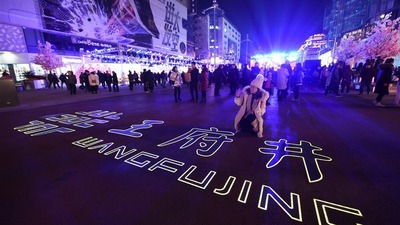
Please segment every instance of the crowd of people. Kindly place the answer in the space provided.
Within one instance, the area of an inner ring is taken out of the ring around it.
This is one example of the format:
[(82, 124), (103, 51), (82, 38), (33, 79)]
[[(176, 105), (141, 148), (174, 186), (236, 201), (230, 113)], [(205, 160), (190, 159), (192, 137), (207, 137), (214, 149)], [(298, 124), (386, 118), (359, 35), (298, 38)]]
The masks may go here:
[[(365, 90), (368, 95), (373, 91), (374, 93), (378, 94), (376, 98), (373, 102), (374, 105), (378, 107), (385, 107), (385, 105), (381, 103), (384, 96), (389, 94), (390, 83), (396, 85), (396, 95), (394, 104), (399, 106), (400, 93), (399, 91), (400, 85), (398, 81), (400, 74), (400, 67), (394, 68), (394, 58), (388, 58), (383, 62), (379, 57), (375, 60), (368, 59), (364, 62), (359, 62), (353, 70), (350, 65), (346, 65), (345, 62), (339, 61), (331, 66), (322, 68), (320, 74), (321, 87), (325, 89), (324, 95), (326, 96), (330, 94), (337, 97), (341, 97), (344, 95), (349, 93), (351, 85), (359, 84), (359, 91), (358, 95), (362, 95)], [(372, 87), (373, 83), (376, 86)]]
[[(263, 119), (270, 97), (274, 95), (274, 91), (276, 88), (278, 102), (282, 101), (289, 96), (289, 90), (293, 95), (292, 101), (299, 101), (301, 87), (306, 76), (319, 82), (325, 96), (330, 95), (340, 97), (349, 93), (352, 86), (359, 82), (359, 94), (375, 92), (377, 96), (373, 103), (378, 107), (383, 107), (382, 100), (389, 92), (389, 84), (396, 83), (397, 92), (395, 98), (395, 105), (399, 106), (400, 96), (400, 67), (394, 68), (394, 58), (389, 58), (384, 61), (378, 58), (377, 60), (367, 60), (363, 63), (358, 63), (354, 69), (340, 61), (327, 67), (318, 68), (311, 72), (302, 67), (302, 63), (297, 63), (293, 68), (288, 61), (283, 64), (276, 70), (272, 68), (263, 68), (257, 63), (249, 69), (246, 65), (239, 71), (235, 64), (229, 65), (220, 65), (212, 72), (204, 65), (199, 66), (193, 61), (187, 71), (181, 71), (175, 66), (168, 72), (154, 73), (150, 70), (145, 69), (139, 74), (135, 71), (129, 70), (128, 74), (129, 90), (133, 90), (134, 86), (143, 86), (144, 93), (152, 93), (156, 85), (165, 88), (169, 85), (173, 90), (173, 96), (176, 103), (181, 102), (182, 85), (187, 85), (190, 93), (190, 101), (198, 103), (207, 103), (207, 91), (214, 85), (213, 95), (217, 97), (221, 95), (220, 90), (223, 86), (229, 86), (229, 95), (234, 96), (234, 102), (240, 107), (234, 121), (236, 131), (248, 131), (254, 133), (257, 137), (262, 137), (263, 127)], [(119, 92), (120, 80), (115, 71), (95, 72), (86, 70), (77, 78), (71, 70), (59, 76), (50, 72), (47, 77), (48, 83), (48, 88), (62, 88), (65, 84), (71, 95), (75, 95), (78, 88), (88, 93), (97, 94), (100, 85), (109, 92)], [(7, 73), (2, 73), (2, 79), (8, 79), (12, 77)], [(371, 84), (375, 84), (374, 89)]]

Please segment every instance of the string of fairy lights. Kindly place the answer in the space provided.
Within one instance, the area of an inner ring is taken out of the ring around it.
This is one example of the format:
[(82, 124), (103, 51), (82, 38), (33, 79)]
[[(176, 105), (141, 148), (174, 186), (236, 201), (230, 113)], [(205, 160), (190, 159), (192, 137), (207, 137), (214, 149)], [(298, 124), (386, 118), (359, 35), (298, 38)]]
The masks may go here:
[(87, 51), (82, 55), (85, 57), (90, 58), (91, 61), (105, 63), (123, 63), (132, 64), (157, 65), (165, 64), (174, 65), (178, 65), (182, 66), (184, 65), (188, 65), (194, 60), (188, 57), (173, 55), (166, 53), (162, 53), (144, 49), (126, 48), (111, 47), (98, 50), (91, 51)]

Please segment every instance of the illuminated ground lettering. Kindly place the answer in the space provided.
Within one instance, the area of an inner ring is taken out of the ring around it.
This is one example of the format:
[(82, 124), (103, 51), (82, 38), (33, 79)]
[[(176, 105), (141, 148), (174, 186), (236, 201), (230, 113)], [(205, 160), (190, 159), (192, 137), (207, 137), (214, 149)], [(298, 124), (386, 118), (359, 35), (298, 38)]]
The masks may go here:
[(164, 122), (165, 121), (153, 120), (144, 120), (142, 124), (135, 124), (130, 126), (132, 127), (125, 130), (119, 129), (111, 129), (107, 132), (115, 134), (122, 135), (135, 138), (139, 138), (143, 136), (143, 134), (135, 131), (143, 129), (148, 129), (152, 127), (154, 123), (155, 124), (163, 124)]
[[(132, 149), (126, 151), (127, 147), (124, 145), (108, 150), (115, 142), (109, 142), (100, 144), (103, 140), (92, 137), (88, 137), (72, 142), (72, 144), (79, 147), (90, 150), (99, 149), (98, 153), (108, 156), (115, 153), (114, 158), (118, 160), (125, 158), (124, 162), (140, 168), (143, 168), (154, 161), (152, 166), (147, 169), (149, 171), (154, 171), (158, 169), (164, 170), (173, 174), (177, 173), (185, 163), (177, 160), (165, 157), (155, 162), (160, 156), (148, 152), (142, 151), (133, 155), (138, 149)], [(314, 224), (311, 221), (303, 222), (300, 198), (300, 195), (290, 191), (290, 200), (286, 201), (276, 193), (274, 189), (268, 185), (262, 185), (258, 197), (257, 207), (261, 210), (268, 211), (269, 204), (276, 204), (293, 220), (307, 224)], [(313, 199), (318, 222), (319, 225), (335, 225), (330, 221), (335, 221), (334, 216), (341, 215), (338, 213), (332, 213), (333, 210), (342, 212), (348, 216), (363, 216), (360, 210), (337, 204), (317, 199)], [(211, 170), (200, 180), (198, 175), (195, 179), (191, 178), (192, 174), (198, 167), (192, 164), (188, 169), (179, 176), (178, 181), (196, 187), (205, 191), (218, 172)], [(229, 176), (222, 188), (213, 187), (213, 193), (223, 196), (229, 195), (236, 181), (236, 176)], [(257, 196), (255, 195), (249, 195), (250, 191), (255, 189), (252, 188), (253, 182), (249, 180), (244, 180), (237, 200), (242, 203), (247, 204), (249, 196)], [(19, 127), (22, 129), (45, 124), (39, 121), (32, 121), (31, 124)], [(285, 140), (278, 142), (270, 142), (276, 147), (275, 151), (279, 149), (278, 143), (282, 146), (287, 144)], [(271, 160), (272, 166), (277, 165), (283, 156), (279, 159)], [(295, 149), (301, 148), (299, 146), (305, 147), (301, 145), (290, 146)], [(147, 157), (141, 160), (136, 160), (141, 157)], [(316, 147), (312, 146), (314, 151)], [(298, 154), (298, 151), (293, 152)], [(128, 154), (131, 157), (127, 158)], [(359, 222), (357, 225), (361, 225)]]
[(300, 197), (298, 194), (294, 193), (290, 193), (290, 198), (291, 202), (289, 206), (271, 187), (270, 187), (266, 185), (262, 185), (262, 187), (259, 199), (258, 208), (265, 210), (267, 210), (268, 206), (268, 202), (270, 197), (278, 204), (291, 219), (302, 222), (302, 215), (301, 210)]
[(134, 160), (142, 156), (145, 156), (151, 158), (156, 159), (160, 156), (154, 154), (143, 151), (142, 151), (133, 156), (129, 158), (124, 161), (125, 162), (132, 165), (142, 168), (151, 162), (148, 160), (144, 160), (146, 161), (141, 162)]
[(81, 116), (83, 117), (77, 117), (64, 120), (60, 121), (59, 122), (59, 123), (68, 125), (84, 122), (90, 121), (92, 119), (89, 117), (85, 117)]
[(154, 170), (159, 168), (169, 172), (173, 173), (177, 172), (177, 169), (167, 165), (165, 164), (167, 163), (179, 166), (183, 166), (185, 163), (175, 160), (167, 158), (164, 158), (152, 166), (147, 170), (151, 171), (155, 171)]
[[(170, 140), (163, 143), (156, 145), (159, 147), (163, 147), (184, 141), (185, 143), (179, 147), (180, 149), (184, 149), (189, 147), (198, 141), (200, 148), (196, 150), (197, 155), (204, 157), (209, 157), (215, 154), (222, 146), (226, 142), (234, 142), (230, 137), (234, 136), (234, 133), (227, 131), (220, 131), (216, 128), (212, 127), (209, 129), (193, 128), (188, 132), (182, 135)], [(207, 149), (207, 142), (211, 143)]]
[(77, 123), (72, 126), (74, 126), (82, 128), (88, 128), (93, 126), (95, 126), (90, 123), (94, 123), (101, 124), (107, 123), (110, 121), (98, 119), (91, 119), (91, 120), (80, 123)]
[(189, 178), (190, 174), (198, 167), (193, 165), (190, 168), (182, 174), (178, 179), (178, 181), (194, 186), (201, 189), (206, 189), (206, 188), (215, 175), (217, 173), (214, 171), (210, 171), (205, 178), (201, 181), (197, 181), (193, 179)]
[(54, 115), (47, 115), (43, 117), (45, 119), (52, 122), (57, 122), (59, 121), (73, 119), (78, 117), (78, 116), (70, 114), (56, 114)]
[(126, 146), (122, 145), (124, 146), (121, 146), (117, 148), (116, 148), (104, 153), (104, 155), (109, 155), (115, 153), (113, 152), (117, 152), (114, 158), (116, 159), (120, 159), (132, 153), (137, 151), (137, 149), (132, 149), (126, 152), (125, 153), (126, 147)]
[(104, 141), (97, 138), (89, 137), (76, 141), (72, 142), (72, 144), (78, 146), (82, 148), (87, 148), (89, 147), (97, 144), (102, 142)]
[[(361, 217), (363, 216), (360, 210), (337, 204), (317, 199), (314, 199), (314, 202), (315, 210), (317, 214), (318, 224), (321, 225), (334, 225), (336, 224), (330, 222), (328, 217), (328, 213), (327, 209), (340, 211), (344, 213), (353, 215)], [(357, 225), (362, 225), (359, 223), (357, 223)]]
[(17, 132), (22, 132), (25, 134), (32, 136), (38, 136), (45, 135), (53, 133), (70, 133), (76, 131), (73, 129), (62, 127), (60, 127), (56, 125), (46, 123), (36, 120), (34, 121), (30, 121), (28, 125), (18, 126), (13, 129), (19, 131)]
[(230, 193), (231, 189), (232, 188), (234, 183), (235, 183), (236, 177), (230, 176), (229, 177), (223, 188), (219, 189), (214, 189), (213, 193), (220, 195), (228, 195)]
[(115, 143), (111, 142), (110, 143), (100, 144), (102, 145), (93, 146), (88, 148), (89, 150), (98, 149), (99, 149), (98, 153), (103, 153), (105, 151)]
[(247, 180), (246, 179), (244, 183), (243, 183), (241, 191), (238, 198), (238, 201), (242, 203), (246, 203), (247, 201), (247, 200), (250, 190), (252, 183), (251, 181)]
[(119, 120), (121, 115), (123, 115), (123, 113), (118, 113), (108, 116), (104, 117), (105, 119), (118, 120)]
[(45, 135), (53, 133), (70, 133), (76, 131), (73, 129), (62, 127), (57, 127), (59, 128), (51, 129), (52, 130), (47, 130), (40, 132), (29, 135), (32, 136), (38, 136)]
[(330, 157), (315, 153), (318, 151), (322, 151), (322, 149), (318, 147), (314, 146), (309, 142), (305, 141), (300, 141), (300, 144), (287, 143), (287, 139), (280, 139), (278, 142), (274, 141), (267, 141), (263, 142), (269, 147), (265, 148), (259, 148), (259, 151), (264, 154), (272, 154), (273, 156), (269, 161), (266, 166), (269, 169), (275, 167), (285, 157), (297, 157), (302, 159), (307, 175), (308, 179), (310, 183), (317, 182), (323, 179), (323, 176), (320, 169), (318, 164), (318, 160), (325, 161), (333, 161)]
[[(77, 112), (76, 115), (64, 113), (55, 114), (47, 115), (41, 118), (48, 121), (60, 123), (66, 125), (73, 125), (74, 127), (85, 128), (89, 128), (94, 126), (93, 123), (100, 124), (104, 124), (109, 122), (108, 120), (100, 119), (98, 117), (102, 117), (113, 120), (118, 120), (123, 113), (120, 113), (98, 110), (94, 111), (88, 112)], [(70, 133), (75, 131), (75, 129), (68, 128), (64, 127), (60, 127), (56, 125), (43, 122), (36, 120), (31, 122), (27, 125), (16, 127), (13, 129), (18, 131), (31, 136), (38, 136), (45, 135), (53, 133)], [(97, 117), (97, 118), (86, 117), (85, 116)], [(76, 116), (78, 115), (84, 115), (82, 116)]]
[(121, 118), (119, 117), (124, 114), (122, 113), (112, 112), (100, 110), (94, 110), (96, 111), (84, 112), (77, 112), (74, 114), (81, 115), (90, 116), (94, 117), (99, 118), (103, 117), (107, 119), (117, 120)]
[(98, 114), (102, 112), (109, 112), (107, 111), (99, 110), (96, 110), (87, 112), (83, 111), (75, 112), (75, 114), (79, 115), (83, 115), (87, 116), (93, 114)]

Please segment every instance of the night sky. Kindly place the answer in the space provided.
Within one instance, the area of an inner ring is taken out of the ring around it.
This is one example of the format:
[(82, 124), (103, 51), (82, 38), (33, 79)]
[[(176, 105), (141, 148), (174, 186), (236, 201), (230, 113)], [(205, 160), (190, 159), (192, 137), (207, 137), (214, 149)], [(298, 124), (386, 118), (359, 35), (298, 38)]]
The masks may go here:
[[(252, 42), (250, 47), (255, 51), (267, 52), (276, 51), (297, 51), (307, 38), (312, 35), (318, 33), (322, 33), (322, 27), (325, 8), (329, 0), (264, 0), (217, 0), (220, 8), (224, 10), (227, 18), (239, 31), (242, 35), (242, 40), (246, 39), (246, 34), (249, 33), (249, 38)], [(198, 9), (200, 12), (204, 9), (212, 6), (212, 0), (198, 0)]]

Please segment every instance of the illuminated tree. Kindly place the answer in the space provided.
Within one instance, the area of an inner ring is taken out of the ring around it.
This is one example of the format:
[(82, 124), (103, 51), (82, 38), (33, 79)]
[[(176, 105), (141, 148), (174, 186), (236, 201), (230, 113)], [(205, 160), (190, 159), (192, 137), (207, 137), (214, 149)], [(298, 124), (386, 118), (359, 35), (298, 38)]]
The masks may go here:
[(361, 58), (362, 56), (360, 53), (361, 48), (360, 41), (355, 39), (355, 38), (351, 36), (349, 37), (340, 39), (340, 43), (338, 47), (337, 46), (336, 56), (340, 62), (341, 61), (345, 62), (348, 64), (351, 60)]
[(55, 70), (55, 69), (63, 66), (62, 58), (54, 52), (54, 49), (52, 49), (52, 44), (48, 42), (44, 44), (42, 44), (39, 40), (38, 43), (38, 48), (40, 52), (39, 53), (34, 59), (33, 62), (36, 64), (41, 65), (41, 66), (44, 70), (51, 71)]
[(382, 58), (393, 57), (400, 55), (400, 33), (398, 29), (400, 24), (400, 18), (393, 20), (388, 19), (391, 15), (387, 15), (381, 20), (375, 22), (371, 30), (367, 32), (367, 36), (364, 43), (363, 47), (363, 51), (365, 58), (375, 58), (379, 56)]

